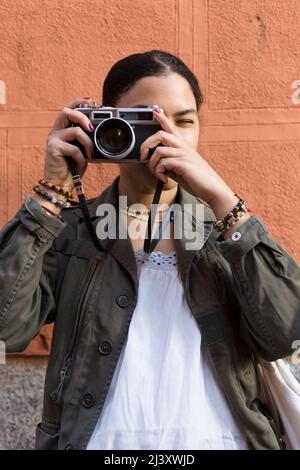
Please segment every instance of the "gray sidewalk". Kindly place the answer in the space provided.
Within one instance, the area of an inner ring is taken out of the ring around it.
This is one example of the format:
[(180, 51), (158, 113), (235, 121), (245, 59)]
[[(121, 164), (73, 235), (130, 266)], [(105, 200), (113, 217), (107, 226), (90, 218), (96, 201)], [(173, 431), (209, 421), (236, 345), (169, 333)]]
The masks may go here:
[(0, 423), (1, 427), (0, 436), (0, 450), (21, 449), (19, 450), (34, 449), (35, 429), (36, 425), (41, 419), (43, 398), (44, 378), (46, 369), (46, 365), (40, 365), (8, 364), (6, 365), (0, 365)]

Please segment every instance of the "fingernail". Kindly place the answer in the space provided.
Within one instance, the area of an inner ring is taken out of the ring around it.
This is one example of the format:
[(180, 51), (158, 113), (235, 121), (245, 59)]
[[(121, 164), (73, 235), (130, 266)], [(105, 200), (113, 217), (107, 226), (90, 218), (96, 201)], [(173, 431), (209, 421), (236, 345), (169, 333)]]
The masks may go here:
[(90, 124), (89, 123), (89, 127), (92, 132), (94, 129), (94, 127)]
[(153, 111), (155, 111), (157, 113), (161, 113), (161, 112), (160, 108), (156, 107), (153, 107)]

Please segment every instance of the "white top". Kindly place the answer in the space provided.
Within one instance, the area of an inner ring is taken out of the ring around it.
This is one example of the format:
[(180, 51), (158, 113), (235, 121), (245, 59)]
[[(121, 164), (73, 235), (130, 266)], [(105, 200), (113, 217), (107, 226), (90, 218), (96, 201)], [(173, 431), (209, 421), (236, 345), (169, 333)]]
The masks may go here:
[(131, 321), (127, 338), (120, 356), (104, 406), (88, 445), (87, 449), (125, 450), (149, 449), (153, 450), (166, 449), (189, 450), (208, 449), (247, 449), (246, 441), (234, 421), (230, 410), (216, 381), (210, 357), (201, 340), (200, 330), (186, 302), (182, 283), (177, 269), (175, 252), (168, 255), (155, 251), (147, 256), (140, 249), (136, 254), (139, 277), (138, 301)]

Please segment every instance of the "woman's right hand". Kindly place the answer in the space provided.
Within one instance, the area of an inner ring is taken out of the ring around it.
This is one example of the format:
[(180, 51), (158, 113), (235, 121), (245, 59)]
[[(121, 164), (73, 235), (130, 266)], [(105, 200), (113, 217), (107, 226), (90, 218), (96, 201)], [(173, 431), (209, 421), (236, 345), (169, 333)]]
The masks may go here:
[[(74, 110), (82, 103), (91, 104), (92, 98), (83, 98), (70, 103), (60, 111), (52, 128), (48, 135), (45, 162), (44, 171), (44, 178), (50, 182), (61, 186), (71, 192), (74, 187), (73, 181), (66, 157), (70, 157), (74, 159), (82, 177), (87, 165), (87, 161), (79, 148), (70, 142), (77, 140), (85, 148), (86, 156), (92, 159), (93, 148), (93, 144), (91, 140), (84, 130), (90, 133), (93, 129), (92, 125), (88, 117), (79, 111)], [(76, 125), (70, 128), (71, 123)]]

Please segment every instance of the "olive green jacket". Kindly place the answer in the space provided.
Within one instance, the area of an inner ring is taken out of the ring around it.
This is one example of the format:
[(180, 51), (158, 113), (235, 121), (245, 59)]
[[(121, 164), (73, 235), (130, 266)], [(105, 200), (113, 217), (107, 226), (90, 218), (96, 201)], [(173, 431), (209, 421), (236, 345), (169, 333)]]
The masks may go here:
[[(27, 194), (25, 202), (0, 233), (0, 339), (5, 341), (8, 352), (23, 351), (44, 324), (55, 322), (49, 362), (46, 375), (43, 417), (36, 431), (36, 449), (85, 449), (102, 409), (118, 359), (127, 336), (138, 293), (138, 275), (134, 253), (130, 240), (121, 238), (100, 240), (102, 251), (97, 250), (90, 240), (80, 207), (62, 210), (63, 221), (45, 214), (37, 201)], [(282, 430), (261, 397), (256, 365), (258, 357), (271, 361), (293, 354), (292, 342), (300, 338), (300, 267), (278, 243), (272, 239), (263, 223), (254, 215), (238, 228), (240, 235), (224, 240), (213, 227), (214, 214), (207, 206), (179, 187), (180, 203), (194, 230), (202, 231), (203, 243), (196, 249), (186, 249), (186, 242), (190, 240), (189, 227), (184, 231), (181, 239), (175, 239), (178, 266), (188, 304), (211, 356), (215, 374), (234, 417), (252, 449), (283, 449)], [(109, 203), (118, 206), (118, 178), (98, 197), (87, 202), (95, 229), (100, 218), (95, 212), (100, 203)], [(190, 208), (195, 208), (198, 203), (204, 208), (204, 224)]]

